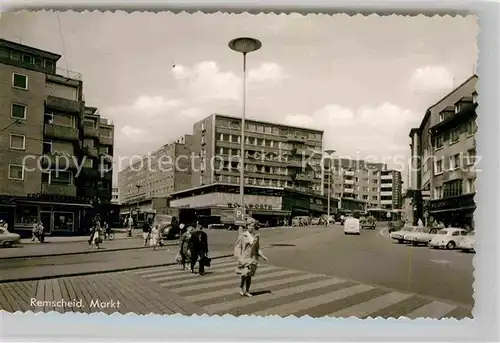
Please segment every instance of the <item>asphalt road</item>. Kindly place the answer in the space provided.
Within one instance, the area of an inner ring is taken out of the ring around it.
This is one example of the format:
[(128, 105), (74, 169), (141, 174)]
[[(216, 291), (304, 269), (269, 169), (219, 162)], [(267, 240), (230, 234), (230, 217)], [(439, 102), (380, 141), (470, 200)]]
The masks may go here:
[(373, 230), (363, 230), (360, 236), (345, 236), (341, 225), (336, 225), (318, 234), (312, 235), (306, 235), (293, 241), (294, 246), (277, 247), (265, 250), (265, 254), (273, 265), (302, 270), (349, 279), (364, 283), (451, 301), (466, 306), (473, 306), (473, 254), (469, 254), (458, 251), (434, 250), (423, 246), (417, 247), (393, 242), (387, 235), (387, 231), (380, 228)]
[[(388, 238), (380, 233), (380, 227), (374, 231), (363, 231), (360, 236), (345, 236), (340, 225), (330, 227), (278, 228), (260, 230), (261, 245), (271, 264), (287, 268), (349, 279), (366, 284), (385, 287), (400, 291), (414, 293), (434, 298), (447, 300), (465, 306), (473, 306), (473, 274), (472, 255), (453, 251), (432, 250), (426, 247), (415, 247), (394, 243)], [(108, 251), (87, 254), (0, 260), (0, 281), (5, 279), (47, 276), (83, 271), (94, 271), (110, 270), (129, 266), (138, 267), (171, 262), (176, 252), (176, 246), (161, 248), (158, 252), (151, 249)], [(211, 254), (231, 254), (238, 233), (224, 230), (208, 230)], [(132, 239), (134, 243), (125, 244), (140, 244), (140, 240)], [(69, 246), (74, 243), (59, 244)], [(108, 245), (120, 243), (113, 242)]]

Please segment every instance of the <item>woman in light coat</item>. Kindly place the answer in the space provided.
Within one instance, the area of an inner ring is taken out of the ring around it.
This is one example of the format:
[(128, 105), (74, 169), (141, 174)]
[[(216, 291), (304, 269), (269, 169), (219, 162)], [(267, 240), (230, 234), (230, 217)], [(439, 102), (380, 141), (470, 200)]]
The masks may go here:
[(158, 225), (154, 225), (151, 230), (150, 241), (150, 246), (152, 246), (155, 251), (159, 241), (159, 232)]
[(252, 278), (255, 274), (257, 269), (258, 263), (260, 257), (267, 262), (267, 259), (260, 248), (259, 239), (259, 235), (255, 233), (254, 223), (247, 223), (246, 227), (241, 227), (239, 231), (239, 235), (234, 248), (234, 255), (238, 264), (236, 269), (236, 273), (241, 276), (240, 289), (240, 294), (243, 296), (251, 297), (250, 289)]

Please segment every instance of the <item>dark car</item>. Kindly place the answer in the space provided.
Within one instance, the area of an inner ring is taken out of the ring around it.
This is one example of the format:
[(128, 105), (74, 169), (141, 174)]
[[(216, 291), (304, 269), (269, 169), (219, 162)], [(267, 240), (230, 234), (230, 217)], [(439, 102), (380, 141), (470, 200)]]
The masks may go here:
[(158, 226), (158, 229), (161, 234), (163, 239), (175, 239), (179, 233), (179, 227), (177, 219), (175, 216), (159, 214), (155, 216), (153, 226)]
[(360, 221), (360, 225), (362, 229), (366, 229), (365, 228), (374, 230), (376, 227), (376, 221), (374, 217), (373, 216), (369, 216), (367, 217), (363, 217)]

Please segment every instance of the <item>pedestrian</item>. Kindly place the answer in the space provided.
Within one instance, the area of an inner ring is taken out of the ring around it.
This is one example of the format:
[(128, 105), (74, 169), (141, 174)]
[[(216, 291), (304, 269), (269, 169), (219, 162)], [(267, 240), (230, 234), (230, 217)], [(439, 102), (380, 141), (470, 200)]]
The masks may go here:
[(154, 225), (151, 230), (150, 245), (153, 246), (154, 251), (155, 250), (158, 244), (159, 238), (159, 232), (158, 225)]
[(128, 228), (127, 232), (129, 237), (133, 236), (132, 235), (133, 220), (131, 214), (128, 218), (127, 222), (128, 224)]
[(250, 289), (252, 278), (255, 274), (257, 269), (259, 256), (267, 262), (269, 260), (265, 256), (260, 248), (259, 235), (255, 233), (254, 223), (248, 223), (248, 221), (246, 226), (239, 229), (239, 235), (234, 248), (234, 255), (237, 261), (236, 273), (241, 276), (240, 285), (240, 295), (243, 296), (251, 297)]
[(208, 257), (208, 241), (206, 232), (200, 229), (196, 229), (191, 232), (189, 240), (190, 269), (191, 273), (195, 273), (194, 268), (198, 261), (199, 265), (198, 271), (200, 275), (204, 275), (206, 266), (210, 267), (210, 260)]
[(152, 222), (151, 218), (150, 218), (146, 220), (143, 226), (143, 236), (144, 244), (145, 248), (148, 244), (148, 240), (149, 242), (152, 226)]
[(424, 227), (424, 225), (422, 219), (419, 219), (417, 225), (419, 227)]
[(102, 241), (102, 230), (99, 218), (98, 216), (94, 221), (94, 223), (91, 238), (91, 247), (94, 246), (95, 246), (96, 249), (99, 249), (99, 246)]

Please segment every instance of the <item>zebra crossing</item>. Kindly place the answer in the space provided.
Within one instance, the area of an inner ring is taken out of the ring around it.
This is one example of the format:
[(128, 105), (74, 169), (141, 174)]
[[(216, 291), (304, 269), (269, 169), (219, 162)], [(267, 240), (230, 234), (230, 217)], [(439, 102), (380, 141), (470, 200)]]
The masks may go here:
[(327, 316), (334, 317), (347, 317), (354, 316), (359, 318), (378, 317), (390, 318), (407, 317), (411, 319), (422, 318), (458, 318), (471, 317), (471, 309), (469, 308), (431, 299), (413, 294), (394, 291), (385, 288), (362, 284), (340, 278), (284, 268), (261, 263), (253, 280), (251, 290), (254, 296), (250, 298), (239, 295), (239, 279), (235, 272), (236, 263), (232, 257), (212, 261), (212, 267), (207, 270), (207, 274), (202, 276), (184, 271), (178, 266), (157, 267), (132, 272), (137, 276), (164, 287), (204, 309), (205, 313), (212, 315), (257, 315), (261, 316), (274, 315), (285, 317), (289, 315), (319, 317)]

